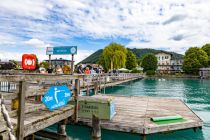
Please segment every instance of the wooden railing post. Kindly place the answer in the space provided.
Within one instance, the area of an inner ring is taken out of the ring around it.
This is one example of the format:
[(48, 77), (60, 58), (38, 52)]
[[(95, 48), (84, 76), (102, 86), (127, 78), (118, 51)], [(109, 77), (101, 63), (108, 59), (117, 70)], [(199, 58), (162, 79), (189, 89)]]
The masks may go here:
[(92, 135), (93, 139), (100, 139), (101, 137), (101, 130), (100, 123), (100, 119), (94, 115), (92, 117)]
[(95, 95), (98, 94), (98, 82), (96, 80), (94, 83), (94, 93)]
[(85, 76), (84, 74), (82, 79), (83, 81), (82, 80), (83, 85), (83, 89), (85, 86)]
[(19, 95), (18, 97), (19, 101), (18, 112), (18, 116), (17, 131), (17, 140), (23, 140), (24, 136), (24, 117), (25, 113), (24, 115), (25, 105), (25, 96), (26, 86), (26, 82), (24, 81), (20, 81), (19, 84)]
[(74, 114), (74, 122), (76, 123), (78, 120), (78, 96), (80, 93), (80, 80), (79, 79), (75, 79), (75, 90), (74, 94), (75, 92), (74, 96), (75, 94), (74, 99), (75, 103)]
[(60, 121), (58, 124), (58, 128), (57, 133), (62, 135), (65, 136), (67, 135), (66, 130), (66, 124), (68, 123), (68, 119), (67, 119)]

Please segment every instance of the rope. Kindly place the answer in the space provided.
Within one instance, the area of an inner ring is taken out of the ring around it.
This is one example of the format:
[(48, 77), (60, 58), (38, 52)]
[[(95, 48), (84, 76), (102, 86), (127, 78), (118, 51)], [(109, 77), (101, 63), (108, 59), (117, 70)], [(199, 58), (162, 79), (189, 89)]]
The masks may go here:
[(13, 129), (14, 129), (11, 123), (11, 121), (7, 110), (6, 109), (5, 105), (4, 104), (4, 100), (2, 95), (0, 95), (0, 110), (1, 112), (0, 113), (4, 114), (3, 115), (4, 121), (5, 121), (7, 125), (7, 129), (9, 132), (9, 139), (12, 140), (16, 140), (16, 138), (13, 133)]

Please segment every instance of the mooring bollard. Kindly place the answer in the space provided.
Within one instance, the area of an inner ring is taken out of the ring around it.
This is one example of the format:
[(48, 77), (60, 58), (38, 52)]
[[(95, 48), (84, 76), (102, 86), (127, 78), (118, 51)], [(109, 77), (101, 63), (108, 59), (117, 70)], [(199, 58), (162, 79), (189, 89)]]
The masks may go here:
[(92, 138), (95, 140), (97, 140), (101, 138), (101, 130), (100, 123), (100, 119), (94, 115), (92, 117)]

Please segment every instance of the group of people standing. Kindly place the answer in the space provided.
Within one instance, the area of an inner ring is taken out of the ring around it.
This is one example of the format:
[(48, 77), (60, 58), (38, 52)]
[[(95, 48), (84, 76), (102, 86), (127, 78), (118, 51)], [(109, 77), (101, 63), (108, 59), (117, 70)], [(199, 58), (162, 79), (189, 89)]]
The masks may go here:
[[(41, 65), (39, 69), (39, 72), (42, 74), (50, 73), (61, 74), (71, 74), (71, 70), (72, 70), (70, 66), (68, 65), (66, 64), (68, 63), (64, 63), (64, 66), (62, 67), (59, 65), (55, 66), (57, 67), (52, 67), (50, 64), (49, 67), (47, 69), (43, 66), (45, 65)], [(79, 64), (76, 70), (77, 73), (79, 74), (83, 74), (87, 75), (92, 74), (92, 75), (94, 74), (98, 74), (103, 73), (103, 72), (102, 68), (98, 67), (90, 66), (83, 67), (82, 64)]]
[(47, 69), (43, 66), (45, 65), (41, 65), (39, 69), (39, 72), (42, 74), (50, 73), (61, 74), (71, 74), (71, 69), (69, 65), (66, 64), (68, 63), (64, 63), (64, 66), (62, 67), (59, 65), (57, 65), (54, 69), (50, 64), (49, 67)]
[(98, 74), (102, 73), (102, 69), (100, 68), (94, 68), (93, 65), (90, 69), (88, 66), (84, 68), (83, 69), (82, 65), (81, 63), (78, 67), (78, 71), (77, 69), (78, 74), (87, 74), (85, 75), (94, 74)]

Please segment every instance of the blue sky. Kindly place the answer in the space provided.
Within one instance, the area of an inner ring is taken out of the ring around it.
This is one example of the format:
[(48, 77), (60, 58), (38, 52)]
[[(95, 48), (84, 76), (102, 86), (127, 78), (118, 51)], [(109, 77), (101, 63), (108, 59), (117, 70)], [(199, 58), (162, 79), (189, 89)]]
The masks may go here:
[[(206, 43), (210, 43), (210, 0), (105, 0), (101, 1), (97, 0), (0, 0), (0, 59), (3, 60), (13, 59), (20, 60), (23, 53), (36, 53), (41, 61), (48, 58), (45, 54), (46, 47), (53, 46), (63, 46), (74, 45), (78, 46), (78, 54), (76, 57), (76, 61), (78, 62), (97, 50), (102, 48), (113, 41), (120, 43), (130, 48), (148, 48), (161, 49), (169, 51), (174, 51), (180, 53), (184, 53), (190, 46), (201, 46)], [(63, 56), (63, 58), (67, 58), (70, 56)], [(53, 58), (59, 57), (61, 56), (53, 56)]]

